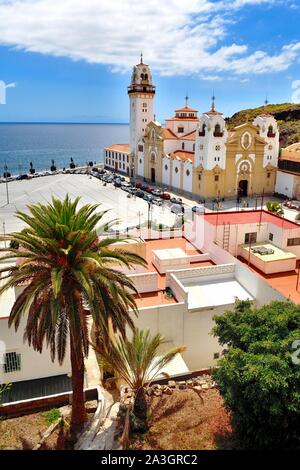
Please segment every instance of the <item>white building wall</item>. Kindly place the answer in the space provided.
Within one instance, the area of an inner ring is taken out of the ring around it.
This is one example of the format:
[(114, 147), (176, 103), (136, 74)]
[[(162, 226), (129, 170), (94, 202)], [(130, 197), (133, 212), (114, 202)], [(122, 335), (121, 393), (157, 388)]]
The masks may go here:
[(28, 344), (23, 342), (23, 337), (25, 325), (25, 319), (21, 321), (18, 331), (16, 333), (14, 327), (8, 328), (8, 320), (3, 318), (0, 321), (0, 341), (3, 341), (5, 345), (5, 352), (16, 352), (17, 354), (21, 354), (21, 369), (22, 370), (10, 373), (2, 373), (2, 366), (0, 363), (0, 382), (16, 382), (53, 376), (57, 375), (68, 374), (71, 372), (70, 358), (70, 350), (68, 345), (64, 362), (62, 366), (59, 365), (58, 360), (52, 363), (49, 350), (45, 344), (43, 351), (41, 354), (33, 350)]
[[(193, 164), (190, 162), (186, 161), (184, 162), (183, 173), (183, 190), (188, 192), (192, 192), (193, 172)], [(189, 174), (186, 173), (188, 172)]]
[[(180, 183), (181, 179), (181, 162), (175, 159), (173, 160), (172, 179), (172, 186), (180, 189), (181, 187)], [(177, 167), (178, 171), (176, 173), (176, 169)]]
[(216, 362), (213, 358), (215, 352), (221, 352), (223, 348), (218, 343), (217, 339), (211, 336), (211, 331), (214, 324), (212, 317), (216, 314), (223, 314), (224, 308), (217, 309), (206, 311), (192, 312), (188, 312), (186, 305), (182, 303), (161, 306), (144, 308), (139, 310), (139, 317), (134, 319), (136, 327), (142, 329), (150, 329), (151, 334), (161, 333), (165, 337), (166, 341), (170, 341), (177, 346), (183, 345), (187, 348), (186, 352), (182, 353), (183, 358), (190, 370), (212, 367)]
[(170, 185), (170, 159), (166, 157), (163, 157), (162, 162), (162, 183), (166, 185)]
[[(277, 167), (278, 163), (279, 151), (279, 132), (276, 119), (270, 115), (263, 115), (261, 116), (257, 116), (253, 122), (254, 126), (259, 126), (260, 132), (260, 136), (266, 140), (267, 144), (265, 147), (264, 154), (264, 160), (263, 165), (264, 167), (270, 164)], [(274, 128), (275, 137), (268, 137), (268, 129), (270, 125)]]
[[(180, 138), (180, 137), (193, 131), (196, 129), (198, 123), (198, 119), (192, 120), (187, 120), (182, 119), (178, 120), (166, 120), (166, 127), (168, 128)], [(178, 127), (183, 127), (183, 131), (182, 133), (178, 133)]]
[[(228, 132), (225, 125), (225, 121), (222, 116), (218, 115), (209, 116), (204, 114), (201, 118), (197, 127), (195, 151), (195, 168), (202, 164), (205, 170), (209, 170), (213, 169), (217, 165), (224, 170), (226, 166), (226, 143), (228, 135)], [(223, 133), (222, 137), (214, 137), (215, 126), (219, 124)], [(199, 136), (199, 133), (202, 129), (203, 124), (206, 124), (205, 132), (205, 136)]]
[(180, 150), (181, 148), (181, 147), (178, 142), (178, 140), (172, 139), (168, 139), (164, 140), (164, 152), (165, 154), (169, 154), (177, 150)]
[(293, 192), (295, 181), (295, 175), (278, 170), (277, 172), (276, 179), (275, 191), (279, 193), (283, 194), (290, 198), (294, 197), (293, 196)]
[[(153, 108), (154, 104), (153, 95), (147, 94), (135, 93), (130, 95), (130, 151), (137, 155), (137, 150), (138, 142), (143, 138), (147, 125), (152, 121), (154, 116), (154, 112)], [(143, 107), (143, 103), (147, 103), (147, 107)]]
[(138, 163), (137, 174), (143, 177), (144, 177), (144, 152), (138, 152), (138, 156), (137, 161)]

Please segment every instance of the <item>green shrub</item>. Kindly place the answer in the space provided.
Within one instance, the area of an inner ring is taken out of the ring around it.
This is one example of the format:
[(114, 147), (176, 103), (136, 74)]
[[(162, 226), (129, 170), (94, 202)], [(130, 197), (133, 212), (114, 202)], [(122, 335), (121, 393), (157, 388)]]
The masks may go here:
[(44, 413), (44, 415), (48, 424), (50, 425), (56, 422), (61, 416), (61, 414), (59, 410), (55, 408), (52, 409)]
[(234, 311), (228, 311), (223, 315), (214, 317), (216, 325), (212, 333), (217, 336), (220, 344), (225, 345), (228, 349), (225, 355), (218, 362), (218, 368), (213, 370), (213, 378), (218, 382), (226, 407), (231, 411), (233, 428), (245, 448), (257, 449), (262, 448), (273, 449), (300, 448), (300, 366), (295, 359), (295, 342), (300, 339), (300, 307), (288, 301), (284, 302), (277, 301), (259, 308), (254, 308), (249, 301), (237, 301)]

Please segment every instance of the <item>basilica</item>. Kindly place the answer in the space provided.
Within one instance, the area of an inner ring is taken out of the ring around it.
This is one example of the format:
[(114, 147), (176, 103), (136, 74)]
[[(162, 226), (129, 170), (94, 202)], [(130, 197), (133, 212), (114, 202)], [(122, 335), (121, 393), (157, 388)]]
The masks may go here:
[(262, 193), (269, 194), (274, 192), (279, 152), (279, 133), (277, 123), (274, 117), (267, 113), (257, 116), (253, 122), (247, 122), (232, 129), (228, 128), (222, 113), (216, 110), (214, 97), (212, 98), (211, 109), (199, 115), (197, 109), (190, 107), (186, 96), (184, 107), (175, 110), (174, 116), (166, 120), (164, 127), (156, 118), (154, 112), (154, 100), (156, 88), (153, 84), (151, 71), (148, 65), (144, 64), (141, 55), (141, 62), (134, 67), (128, 92), (130, 104), (130, 143), (117, 144), (104, 148), (105, 167), (123, 173), (133, 178), (144, 180), (187, 195), (202, 198), (228, 198), (254, 196)]

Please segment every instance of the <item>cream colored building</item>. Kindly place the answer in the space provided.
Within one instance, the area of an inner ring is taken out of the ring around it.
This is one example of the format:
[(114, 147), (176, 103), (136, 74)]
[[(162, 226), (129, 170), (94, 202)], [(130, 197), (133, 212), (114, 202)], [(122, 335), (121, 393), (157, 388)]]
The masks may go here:
[(277, 174), (276, 187), (275, 189), (277, 193), (282, 194), (290, 198), (300, 200), (300, 142), (291, 145), (282, 150), (280, 158), (278, 164), (278, 170)]
[(122, 145), (127, 161), (123, 162), (119, 143), (105, 149), (105, 164), (107, 168), (123, 172), (132, 177), (136, 177), (177, 190), (186, 194), (206, 198), (228, 198), (245, 197), (264, 192), (268, 194), (274, 192), (279, 151), (279, 132), (275, 118), (267, 113), (257, 116), (253, 122), (248, 122), (229, 130), (223, 115), (215, 109), (215, 100), (213, 96), (211, 110), (198, 115), (198, 111), (188, 105), (188, 97), (183, 108), (176, 109), (173, 117), (165, 120), (165, 126), (156, 120), (154, 113), (154, 104), (155, 88), (149, 66), (144, 64), (141, 56), (141, 62), (133, 68), (131, 83), (128, 89), (130, 104), (130, 143)]

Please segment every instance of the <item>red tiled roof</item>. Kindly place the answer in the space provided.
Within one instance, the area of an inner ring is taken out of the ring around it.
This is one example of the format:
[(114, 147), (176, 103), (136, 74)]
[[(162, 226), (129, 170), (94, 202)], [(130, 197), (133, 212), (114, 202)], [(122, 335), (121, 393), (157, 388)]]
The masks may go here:
[(188, 107), (185, 106), (185, 107), (178, 109), (175, 110), (175, 112), (198, 112), (198, 110)]
[(169, 155), (172, 157), (178, 157), (183, 160), (189, 160), (193, 162), (194, 160), (194, 152), (185, 151), (181, 150), (178, 150), (173, 152)]
[(196, 132), (195, 130), (181, 137), (181, 140), (184, 140), (195, 141), (196, 137)]
[(285, 230), (298, 229), (300, 230), (300, 226), (296, 223), (288, 220), (282, 217), (274, 215), (267, 211), (252, 210), (234, 212), (236, 211), (228, 211), (216, 213), (207, 213), (203, 216), (207, 222), (213, 225), (219, 225), (228, 224), (235, 225), (257, 223), (272, 223), (277, 226)]
[(167, 121), (197, 121), (201, 120), (197, 117), (172, 117), (174, 118), (169, 118), (165, 120)]
[(176, 140), (179, 138), (172, 132), (174, 131), (172, 131), (168, 128), (163, 128), (164, 138), (164, 139), (171, 140)]
[(130, 153), (130, 144), (114, 144), (108, 147), (105, 147), (105, 150), (113, 151), (118, 152), (126, 153)]

